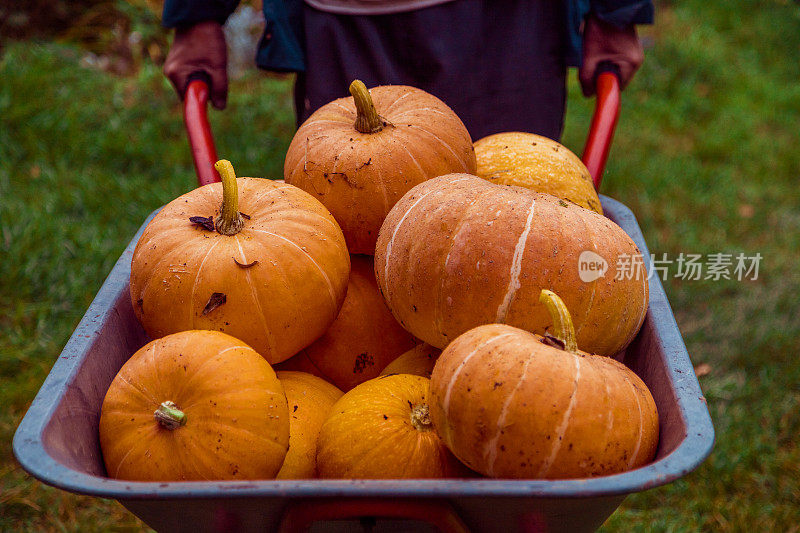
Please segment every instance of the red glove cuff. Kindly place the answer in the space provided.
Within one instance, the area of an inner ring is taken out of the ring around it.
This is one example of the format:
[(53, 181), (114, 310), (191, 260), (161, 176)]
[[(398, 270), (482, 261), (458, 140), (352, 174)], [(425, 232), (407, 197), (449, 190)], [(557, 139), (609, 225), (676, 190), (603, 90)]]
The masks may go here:
[(164, 74), (169, 78), (179, 95), (183, 98), (190, 79), (194, 74), (205, 73), (210, 81), (210, 98), (213, 106), (218, 109), (223, 109), (226, 105), (228, 87), (227, 70), (227, 49), (223, 30), (219, 23), (210, 21), (200, 23), (190, 27), (177, 29), (174, 40), (164, 64)]
[(586, 21), (583, 36), (583, 60), (579, 72), (579, 79), (584, 94), (589, 97), (595, 93), (595, 82), (597, 66), (603, 62), (609, 62), (619, 66), (620, 82), (621, 89), (627, 85), (641, 65), (644, 58), (643, 50), (634, 26), (621, 29), (590, 16)]

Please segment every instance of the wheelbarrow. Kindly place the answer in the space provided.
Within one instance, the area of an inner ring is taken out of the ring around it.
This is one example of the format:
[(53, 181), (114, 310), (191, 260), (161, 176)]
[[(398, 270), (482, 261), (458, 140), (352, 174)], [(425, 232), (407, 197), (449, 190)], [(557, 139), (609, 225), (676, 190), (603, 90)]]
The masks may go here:
[[(305, 531), (312, 527), (347, 531), (360, 524), (375, 531), (387, 530), (494, 531), (594, 531), (611, 515), (628, 494), (671, 483), (696, 468), (709, 455), (715, 438), (712, 422), (690, 360), (658, 276), (651, 278), (648, 311), (640, 332), (625, 352), (622, 361), (642, 378), (653, 394), (659, 412), (660, 438), (655, 459), (646, 466), (619, 474), (585, 479), (555, 480), (456, 479), (379, 480), (279, 480), (176, 482), (131, 482), (107, 478), (102, 459), (98, 433), (100, 406), (113, 377), (132, 354), (150, 340), (134, 316), (128, 289), (132, 252), (151, 214), (122, 254), (67, 343), (16, 432), (12, 449), (23, 468), (44, 483), (72, 492), (115, 499), (154, 529), (162, 531)], [(601, 179), (619, 111), (620, 97), (618, 78), (612, 71), (598, 75), (596, 106), (583, 156), (597, 188)], [(219, 180), (212, 165), (217, 158), (206, 112), (209, 86), (202, 80), (191, 81), (184, 102), (184, 116), (200, 185)], [(643, 254), (644, 265), (650, 271), (648, 250), (633, 213), (621, 203), (601, 195), (604, 213), (630, 235)]]

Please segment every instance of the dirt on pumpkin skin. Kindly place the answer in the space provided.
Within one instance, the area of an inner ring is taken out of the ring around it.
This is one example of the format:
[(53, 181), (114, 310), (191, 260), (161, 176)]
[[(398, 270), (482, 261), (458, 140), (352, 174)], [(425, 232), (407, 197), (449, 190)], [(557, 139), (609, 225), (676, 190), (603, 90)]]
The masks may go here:
[(208, 231), (215, 231), (214, 219), (213, 216), (206, 217), (200, 216), (193, 216), (189, 217), (189, 221), (199, 226)]
[(367, 353), (360, 353), (356, 358), (353, 371), (354, 374), (360, 374), (364, 372), (368, 367), (374, 366), (374, 357)]
[(257, 260), (255, 260), (250, 263), (246, 264), (241, 263), (235, 258), (233, 258), (233, 260), (236, 264), (238, 266), (244, 269), (247, 269), (252, 267), (258, 264), (260, 262)]
[(219, 292), (215, 292), (210, 296), (206, 305), (201, 314), (203, 316), (207, 315), (217, 308), (226, 303), (227, 298), (225, 294)]

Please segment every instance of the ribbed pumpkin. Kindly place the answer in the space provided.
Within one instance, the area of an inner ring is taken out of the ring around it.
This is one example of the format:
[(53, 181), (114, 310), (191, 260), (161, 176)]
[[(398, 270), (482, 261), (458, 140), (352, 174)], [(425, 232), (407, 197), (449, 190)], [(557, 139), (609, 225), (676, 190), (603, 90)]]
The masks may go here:
[(351, 253), (373, 255), (379, 228), (389, 210), (413, 186), (427, 179), (452, 172), (476, 172), (475, 156), (470, 136), (464, 125), (451, 109), (436, 97), (419, 89), (406, 86), (380, 86), (368, 91), (362, 82), (355, 80), (349, 89), (353, 97), (338, 99), (320, 108), (299, 128), (290, 145), (285, 159), (284, 174), (286, 182), (298, 186), (316, 197), (329, 209), (341, 226)]
[(401, 354), (415, 345), (416, 339), (397, 322), (385, 303), (377, 287), (372, 257), (353, 255), (351, 259), (351, 270), (346, 297), (338, 316), (332, 325), (318, 340), (295, 356), (279, 365), (279, 369), (307, 372), (323, 378), (346, 392), (359, 384), (378, 376), (382, 369)]
[(399, 374), (412, 374), (430, 378), (433, 369), (436, 361), (441, 352), (438, 348), (433, 347), (426, 343), (422, 343), (401, 355), (384, 368), (380, 375)]
[(155, 338), (178, 331), (201, 329), (224, 331), (244, 341), (272, 363), (286, 359), (317, 339), (335, 319), (344, 299), (349, 271), (349, 257), (341, 230), (328, 211), (314, 198), (296, 187), (255, 178), (235, 178), (230, 162), (221, 161), (216, 165), (224, 181), (198, 188), (168, 203), (147, 226), (137, 245), (132, 259), (130, 289), (134, 311), (150, 337)]
[[(432, 179), (412, 189), (390, 212), (380, 232), (375, 259), (377, 279), (386, 302), (400, 323), (418, 338), (441, 349), (463, 332), (482, 324), (504, 323), (542, 334), (551, 322), (545, 307), (538, 302), (538, 292), (547, 287), (559, 293), (574, 314), (579, 346), (602, 355), (613, 355), (629, 344), (644, 320), (648, 299), (647, 275), (643, 269), (626, 268), (642, 261), (640, 252), (630, 237), (618, 226), (601, 215), (552, 196), (517, 187), (499, 186), (474, 176), (455, 174)], [(608, 269), (602, 277), (581, 279), (580, 263), (587, 253), (593, 262), (604, 261)]]
[(344, 393), (323, 379), (304, 372), (278, 371), (277, 376), (283, 386), (287, 398), (289, 414), (289, 447), (283, 465), (275, 478), (280, 479), (306, 479), (316, 477), (316, 461), (317, 439), (322, 425), (334, 404)]
[(581, 160), (567, 148), (554, 140), (536, 134), (520, 132), (505, 132), (488, 136), (476, 141), (474, 145), (477, 162), (477, 175), (495, 184), (520, 186), (539, 192), (551, 194), (602, 214), (602, 207), (588, 170)]
[(587, 477), (617, 473), (644, 465), (652, 459), (656, 450), (659, 431), (656, 405), (646, 385), (629, 369), (617, 361), (578, 350), (566, 306), (550, 292), (544, 298), (555, 310), (553, 334), (543, 337), (506, 325), (493, 324), (477, 327), (458, 337), (442, 353), (433, 372), (431, 384), (431, 414), (435, 427), (452, 452), (468, 466), (485, 475), (499, 478), (552, 479)]
[(366, 382), (351, 390), (338, 400), (321, 429), (318, 442), (317, 461), (318, 473), (321, 478), (373, 479), (382, 478), (436, 478), (470, 476), (470, 472), (453, 457), (434, 430), (430, 420), (428, 403), (430, 379), (404, 374), (380, 377)]
[(123, 366), (110, 385), (102, 405), (99, 427), (100, 443), (108, 475), (113, 478), (138, 481), (228, 480), (273, 478), (283, 463), (289, 442), (289, 414), (283, 389), (270, 365), (253, 349), (229, 335), (212, 331), (186, 331), (167, 336), (151, 342), (136, 352)]

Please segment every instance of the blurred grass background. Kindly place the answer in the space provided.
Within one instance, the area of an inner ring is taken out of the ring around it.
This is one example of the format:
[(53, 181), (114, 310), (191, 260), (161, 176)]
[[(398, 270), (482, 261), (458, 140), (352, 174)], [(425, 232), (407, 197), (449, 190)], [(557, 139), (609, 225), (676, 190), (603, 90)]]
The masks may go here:
[[(689, 0), (657, 3), (657, 25), (641, 30), (647, 46), (645, 66), (623, 96), (623, 110), (601, 192), (625, 202), (636, 214), (652, 253), (675, 259), (679, 253), (762, 254), (758, 280), (687, 281), (671, 277), (664, 284), (694, 364), (703, 366), (700, 379), (714, 422), (718, 440), (710, 458), (694, 472), (674, 484), (629, 497), (604, 526), (604, 531), (798, 531), (800, 520), (800, 363), (797, 356), (800, 345), (800, 148), (800, 4), (792, 0), (737, 1)], [(10, 449), (13, 433), (58, 354), (118, 256), (148, 213), (196, 184), (177, 98), (159, 70), (169, 37), (158, 27), (157, 2), (86, 2), (94, 7), (72, 13), (71, 2), (49, 2), (52, 11), (25, 15), (8, 7), (0, 8), (0, 284), (0, 531), (137, 531), (144, 526), (117, 503), (73, 495), (36, 482), (17, 466)], [(280, 177), (286, 148), (294, 131), (290, 80), (251, 72), (233, 82), (227, 111), (210, 113), (219, 155), (235, 162), (239, 175)], [(564, 143), (580, 154), (593, 107), (572, 80)], [(59, 15), (46, 32), (30, 21)]]

